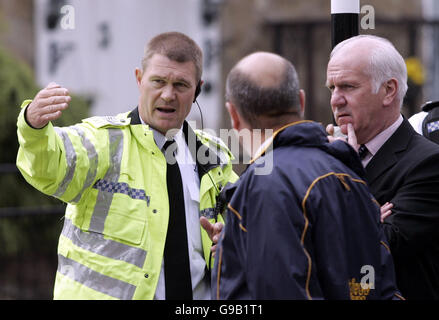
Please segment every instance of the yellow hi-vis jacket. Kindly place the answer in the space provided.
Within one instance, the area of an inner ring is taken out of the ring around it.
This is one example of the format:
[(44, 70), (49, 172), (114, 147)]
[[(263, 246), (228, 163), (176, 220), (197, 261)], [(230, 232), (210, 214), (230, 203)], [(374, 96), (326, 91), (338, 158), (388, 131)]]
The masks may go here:
[[(133, 115), (138, 118), (138, 109), (112, 117), (92, 117), (75, 126), (58, 128), (49, 123), (46, 127), (37, 130), (30, 127), (24, 118), (24, 107), (31, 101), (27, 100), (23, 104), (17, 123), (20, 148), (17, 157), (17, 165), (26, 180), (41, 192), (58, 198), (67, 203), (64, 226), (58, 243), (58, 264), (54, 292), (54, 299), (153, 299), (159, 278), (167, 231), (169, 212), (166, 178), (166, 159), (155, 143), (152, 132), (147, 125), (131, 124)], [(202, 132), (195, 132), (185, 123), (186, 128), (193, 136), (196, 142), (198, 154), (210, 154), (211, 163), (197, 164), (200, 178), (200, 216), (205, 215), (211, 222), (223, 220), (215, 209), (218, 192), (229, 182), (234, 182), (239, 177), (232, 171), (231, 154), (221, 141)], [(210, 256), (211, 241), (202, 227), (201, 234), (204, 256), (209, 268), (214, 264)]]

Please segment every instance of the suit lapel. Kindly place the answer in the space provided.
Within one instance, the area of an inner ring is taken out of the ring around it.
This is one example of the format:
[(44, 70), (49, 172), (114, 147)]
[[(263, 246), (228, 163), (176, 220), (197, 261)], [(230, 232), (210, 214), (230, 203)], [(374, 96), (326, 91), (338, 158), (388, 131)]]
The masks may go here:
[(408, 121), (404, 118), (403, 122), (399, 127), (394, 133), (384, 144), (378, 151), (366, 167), (366, 179), (371, 186), (376, 179), (382, 175), (386, 171), (392, 167), (398, 160), (400, 156), (401, 152), (406, 150), (411, 139), (411, 138), (415, 132)]

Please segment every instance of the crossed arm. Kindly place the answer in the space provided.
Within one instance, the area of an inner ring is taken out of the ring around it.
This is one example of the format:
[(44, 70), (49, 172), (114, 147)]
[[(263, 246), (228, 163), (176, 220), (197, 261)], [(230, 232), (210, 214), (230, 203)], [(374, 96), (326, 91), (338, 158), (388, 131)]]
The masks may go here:
[[(340, 140), (344, 141), (350, 145), (356, 150), (358, 151), (359, 146), (357, 142), (357, 140), (353, 126), (349, 123), (347, 127), (348, 129), (348, 133), (347, 138), (339, 137), (336, 138), (333, 136), (334, 132), (334, 126), (330, 123), (326, 128), (327, 133), (329, 134), (328, 138), (330, 142), (332, 142), (336, 140)], [(388, 202), (385, 203), (385, 204), (381, 206), (381, 215), (380, 219), (381, 223), (383, 223), (385, 219), (391, 215), (392, 213), (393, 204)]]

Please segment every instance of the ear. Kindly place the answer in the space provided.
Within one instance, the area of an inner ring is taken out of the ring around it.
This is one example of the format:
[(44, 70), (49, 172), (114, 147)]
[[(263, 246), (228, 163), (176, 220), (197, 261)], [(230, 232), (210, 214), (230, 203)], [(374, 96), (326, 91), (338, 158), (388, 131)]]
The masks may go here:
[(194, 93), (194, 96), (193, 103), (197, 102), (196, 101), (196, 100), (201, 92), (202, 84), (203, 86), (204, 82), (203, 80), (199, 80), (199, 81), (196, 85)]
[(303, 117), (304, 115), (306, 99), (306, 95), (304, 90), (302, 89), (301, 88), (299, 92), (300, 108), (300, 116)]
[(143, 72), (138, 68), (135, 69), (135, 73), (136, 81), (139, 88), (140, 86), (143, 75)]
[(232, 128), (238, 130), (238, 132), (241, 128), (241, 120), (238, 112), (234, 104), (230, 102), (226, 102), (225, 106), (228, 111), (231, 121)]
[(383, 86), (385, 91), (384, 93), (383, 104), (384, 106), (388, 106), (392, 104), (395, 100), (397, 96), (398, 90), (399, 85), (397, 80), (393, 78), (384, 83)]

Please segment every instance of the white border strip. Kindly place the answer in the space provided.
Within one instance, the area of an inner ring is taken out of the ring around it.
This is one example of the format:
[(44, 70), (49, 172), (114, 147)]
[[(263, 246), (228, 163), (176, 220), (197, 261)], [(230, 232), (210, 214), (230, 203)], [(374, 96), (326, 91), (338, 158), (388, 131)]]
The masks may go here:
[(331, 0), (331, 14), (350, 13), (354, 13), (359, 14), (360, 12), (360, 0)]

